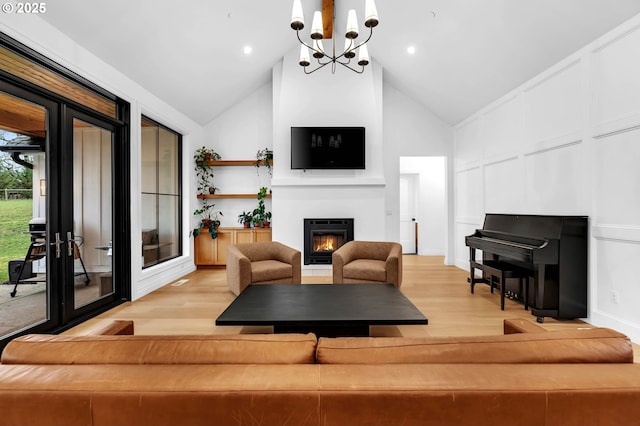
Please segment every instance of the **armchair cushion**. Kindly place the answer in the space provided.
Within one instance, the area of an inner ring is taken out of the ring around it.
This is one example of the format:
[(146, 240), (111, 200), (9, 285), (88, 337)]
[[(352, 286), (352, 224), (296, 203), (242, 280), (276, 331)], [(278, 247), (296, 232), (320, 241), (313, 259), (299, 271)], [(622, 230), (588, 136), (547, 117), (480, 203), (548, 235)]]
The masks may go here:
[(293, 278), (293, 265), (277, 260), (262, 260), (251, 263), (251, 282), (266, 282), (286, 278)]
[(372, 259), (356, 259), (343, 266), (343, 277), (347, 279), (357, 279), (365, 281), (371, 281), (386, 282), (386, 278), (385, 261)]

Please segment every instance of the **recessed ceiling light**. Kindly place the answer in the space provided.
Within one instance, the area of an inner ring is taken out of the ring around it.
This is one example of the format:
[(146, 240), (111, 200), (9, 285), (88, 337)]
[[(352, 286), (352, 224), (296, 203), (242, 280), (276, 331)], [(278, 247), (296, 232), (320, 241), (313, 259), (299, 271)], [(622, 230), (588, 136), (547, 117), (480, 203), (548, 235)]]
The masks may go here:
[(252, 52), (252, 47), (248, 45), (247, 45), (243, 47), (243, 53), (246, 55), (250, 55)]
[(407, 47), (407, 53), (410, 55), (414, 55), (416, 53), (416, 49), (415, 46), (411, 46)]

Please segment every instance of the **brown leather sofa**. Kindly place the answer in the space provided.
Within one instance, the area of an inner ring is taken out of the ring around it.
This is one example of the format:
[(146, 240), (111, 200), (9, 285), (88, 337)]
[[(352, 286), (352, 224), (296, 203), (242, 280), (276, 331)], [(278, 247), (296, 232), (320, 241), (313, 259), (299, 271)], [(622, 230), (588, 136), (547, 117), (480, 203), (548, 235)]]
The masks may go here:
[(313, 335), (142, 336), (132, 335), (64, 336), (32, 335), (15, 339), (4, 349), (0, 371), (0, 424), (7, 425), (315, 425), (537, 425), (637, 424), (640, 417), (640, 365), (634, 364), (632, 347), (628, 337), (608, 329), (573, 330), (532, 333), (525, 327), (504, 324), (509, 334), (496, 336), (436, 338), (317, 338)]
[(353, 283), (372, 283), (376, 282), (391, 283), (400, 289), (402, 282), (402, 247), (399, 243), (391, 242), (365, 241), (350, 241), (340, 247), (332, 253), (332, 272), (334, 284)]
[(280, 283), (289, 284), (301, 284), (301, 252), (276, 241), (265, 242), (249, 243), (230, 245), (227, 249), (227, 261), (226, 268), (228, 287), (237, 296), (250, 284)]

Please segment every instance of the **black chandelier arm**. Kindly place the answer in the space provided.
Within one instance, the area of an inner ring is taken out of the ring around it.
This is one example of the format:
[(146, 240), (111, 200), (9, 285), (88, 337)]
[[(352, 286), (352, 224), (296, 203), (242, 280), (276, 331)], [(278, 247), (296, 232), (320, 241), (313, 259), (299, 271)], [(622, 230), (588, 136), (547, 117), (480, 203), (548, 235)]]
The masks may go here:
[[(374, 27), (368, 27), (370, 28), (370, 32), (368, 38), (364, 41), (356, 45), (350, 49), (348, 50), (355, 50), (359, 48), (365, 44), (372, 38), (373, 28)], [(345, 52), (339, 56), (343, 56), (346, 52)], [(356, 39), (351, 39), (354, 40)]]
[(311, 46), (302, 40), (299, 35), (299, 30), (296, 30), (296, 34), (298, 39), (300, 43), (310, 49), (315, 52), (318, 52), (326, 56), (329, 56), (321, 49), (317, 49)]
[(333, 61), (330, 61), (325, 63), (321, 63), (318, 61), (319, 62), (319, 66), (316, 68), (310, 71), (307, 70), (308, 66), (304, 66), (303, 69), (306, 75), (311, 74), (320, 69), (323, 68), (331, 63), (333, 63)]
[(361, 74), (364, 72), (365, 68), (365, 66), (361, 66), (361, 69), (359, 70), (355, 69), (350, 66), (348, 62), (346, 63), (338, 61), (336, 61), (336, 62), (350, 70), (359, 74)]

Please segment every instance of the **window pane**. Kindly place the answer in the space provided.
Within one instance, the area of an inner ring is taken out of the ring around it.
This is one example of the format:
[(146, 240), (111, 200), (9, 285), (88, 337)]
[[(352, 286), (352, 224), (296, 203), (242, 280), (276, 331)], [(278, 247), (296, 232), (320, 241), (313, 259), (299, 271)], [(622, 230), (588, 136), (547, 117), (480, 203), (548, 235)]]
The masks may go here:
[(158, 127), (142, 126), (141, 153), (141, 189), (142, 193), (158, 193), (157, 182), (158, 171), (157, 152), (157, 145)]
[(158, 238), (159, 244), (159, 252), (158, 254), (160, 261), (171, 259), (179, 255), (179, 244), (178, 240), (179, 228), (179, 218), (177, 214), (179, 203), (179, 198), (175, 196), (159, 195), (159, 234)]
[(177, 155), (178, 135), (161, 128), (159, 132), (158, 155), (158, 193), (165, 194), (177, 195), (178, 189), (178, 178), (177, 180), (178, 166)]
[(176, 257), (181, 255), (180, 235), (181, 223), (181, 193), (180, 189), (181, 175), (180, 163), (181, 141), (181, 135), (154, 122), (148, 118), (142, 117), (142, 149), (141, 153), (142, 195), (142, 245), (143, 267), (148, 267)]

